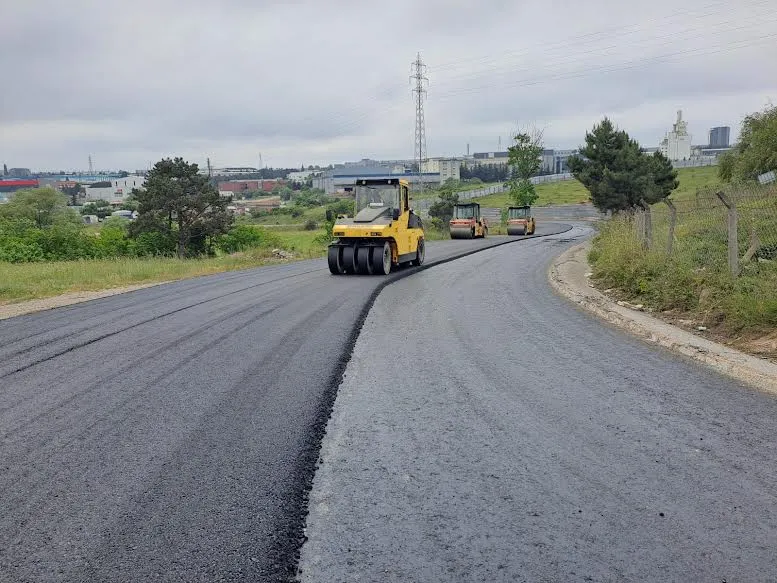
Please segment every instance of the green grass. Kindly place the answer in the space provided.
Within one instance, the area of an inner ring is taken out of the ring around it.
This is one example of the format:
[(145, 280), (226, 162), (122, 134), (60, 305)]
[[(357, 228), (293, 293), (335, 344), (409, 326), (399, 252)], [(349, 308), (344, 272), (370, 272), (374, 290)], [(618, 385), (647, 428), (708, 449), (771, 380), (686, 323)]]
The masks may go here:
[[(583, 203), (589, 201), (589, 193), (579, 181), (572, 180), (549, 183), (543, 183), (535, 186), (539, 197), (534, 206), (545, 206)], [(719, 184), (717, 165), (704, 167), (686, 168), (678, 168), (678, 177), (679, 185), (672, 195), (673, 200), (686, 200), (693, 197), (698, 189), (703, 189)], [(473, 200), (486, 207), (494, 207), (505, 208), (513, 203), (506, 192), (478, 198)]]
[[(536, 185), (536, 191), (539, 197), (533, 206), (545, 206), (565, 204), (575, 204), (587, 202), (589, 198), (589, 193), (578, 180), (568, 180), (558, 182), (548, 183), (544, 183)], [(513, 204), (507, 192), (500, 193), (478, 198), (473, 200), (485, 207), (494, 207), (505, 208)]]
[[(92, 260), (37, 263), (19, 263), (15, 264), (0, 262), (0, 304), (49, 297), (69, 292), (101, 290), (138, 284), (175, 280), (277, 263), (283, 261), (272, 255), (273, 245), (238, 253), (211, 258), (182, 260), (171, 258), (117, 258), (106, 260)], [(326, 246), (314, 240), (323, 231), (274, 230), (273, 234), (281, 248), (295, 253), (296, 259), (304, 259), (323, 256)]]
[[(615, 289), (618, 297), (649, 306), (657, 312), (665, 312), (676, 318), (686, 319), (706, 327), (720, 339), (747, 350), (749, 341), (774, 333), (777, 328), (777, 232), (775, 220), (777, 216), (777, 197), (765, 195), (756, 201), (740, 202), (738, 208), (742, 224), (749, 227), (740, 231), (740, 257), (747, 248), (750, 227), (758, 232), (762, 246), (755, 260), (742, 265), (740, 275), (736, 278), (730, 273), (727, 262), (727, 237), (725, 211), (719, 208), (702, 209), (680, 215), (671, 256), (665, 251), (668, 240), (668, 213), (653, 212), (653, 248), (646, 251), (637, 237), (633, 219), (615, 218), (600, 224), (589, 257), (597, 287)], [(709, 175), (693, 173), (697, 184), (712, 180)], [(764, 352), (766, 356), (777, 357), (777, 353)]]
[(686, 200), (692, 198), (698, 190), (711, 187), (720, 184), (717, 166), (704, 166), (706, 167), (684, 168), (678, 169), (678, 176), (679, 186), (671, 195), (671, 200)]
[[(460, 183), (455, 187), (455, 192), (464, 192), (466, 191), (483, 189), (495, 186), (504, 183), (500, 182), (495, 183), (488, 183), (476, 184)], [(426, 189), (424, 190), (415, 190), (410, 192), (414, 200), (430, 199), (438, 197), (439, 189)]]

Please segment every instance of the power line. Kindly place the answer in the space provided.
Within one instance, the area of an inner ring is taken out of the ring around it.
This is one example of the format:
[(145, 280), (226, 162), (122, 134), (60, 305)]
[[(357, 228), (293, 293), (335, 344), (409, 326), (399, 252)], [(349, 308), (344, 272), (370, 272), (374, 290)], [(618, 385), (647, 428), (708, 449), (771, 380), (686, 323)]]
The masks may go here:
[(680, 56), (688, 55), (695, 56), (701, 55), (705, 56), (720, 53), (724, 53), (750, 47), (777, 38), (777, 34), (770, 34), (740, 42), (738, 46), (727, 42), (717, 47), (707, 47), (673, 52), (633, 61), (627, 61), (616, 66), (610, 66), (591, 69), (584, 71), (573, 71), (542, 76), (531, 78), (517, 79), (505, 84), (491, 84), (474, 87), (468, 87), (439, 94), (441, 99), (479, 92), (485, 90), (504, 89), (519, 86), (532, 86), (554, 81), (588, 77), (595, 74), (608, 73), (631, 69)]
[[(672, 20), (679, 16), (692, 16), (698, 19), (723, 14), (729, 14), (731, 10), (731, 1), (723, 0), (699, 8), (699, 10), (679, 10), (660, 17), (642, 20), (638, 23), (624, 26), (620, 25), (601, 29), (552, 43), (543, 43), (543, 53), (555, 48), (572, 48), (579, 45), (579, 41), (591, 39), (581, 44), (597, 40), (597, 38), (606, 35), (608, 39), (631, 35), (635, 32), (639, 32), (648, 23), (659, 23), (663, 21)], [(448, 69), (456, 69), (468, 63), (477, 64), (482, 64), (499, 61), (503, 61), (507, 58), (527, 56), (528, 52), (524, 50), (501, 52), (499, 57), (488, 56), (472, 57), (431, 66), (432, 71), (437, 72)], [(770, 8), (773, 4), (773, 0), (764, 0), (750, 4), (750, 7), (766, 6)], [(699, 11), (716, 7), (723, 7), (722, 11), (703, 12)]]
[(424, 109), (423, 103), (426, 92), (425, 85), (429, 82), (425, 74), (426, 70), (426, 65), (422, 62), (419, 51), (416, 59), (412, 64), (412, 69), (413, 73), (410, 77), (411, 81), (415, 81), (415, 85), (412, 91), (415, 96), (416, 114), (415, 127), (415, 148), (414, 157), (417, 161), (418, 165), (418, 173), (419, 185), (422, 185), (422, 171), (423, 164), (426, 158), (426, 139)]
[[(654, 42), (669, 39), (676, 41), (685, 41), (702, 40), (712, 34), (720, 34), (741, 31), (756, 31), (766, 25), (777, 22), (777, 19), (772, 18), (768, 20), (761, 20), (740, 26), (723, 28), (713, 28), (708, 26), (688, 29), (646, 39), (642, 42), (638, 41), (629, 45), (630, 50), (638, 49), (647, 50), (663, 46), (666, 42)], [(618, 55), (623, 47), (617, 43), (604, 47), (596, 47), (583, 51), (577, 51), (569, 57), (551, 64), (573, 64), (585, 62), (585, 59), (579, 59), (580, 56), (593, 54), (600, 58)], [(475, 78), (481, 77), (486, 74), (508, 73), (531, 69), (532, 67), (526, 67), (515, 69), (507, 65), (485, 68), (461, 75), (445, 78), (442, 83), (460, 82)], [(702, 33), (702, 35), (680, 36), (689, 32)], [(729, 24), (727, 21), (715, 24)], [(615, 52), (608, 52), (613, 48)]]

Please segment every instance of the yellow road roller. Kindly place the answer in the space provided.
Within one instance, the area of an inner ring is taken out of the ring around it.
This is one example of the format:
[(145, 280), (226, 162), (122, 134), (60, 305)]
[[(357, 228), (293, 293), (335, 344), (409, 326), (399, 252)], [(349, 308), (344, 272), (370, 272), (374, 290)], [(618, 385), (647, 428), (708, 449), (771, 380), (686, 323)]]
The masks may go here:
[(532, 214), (530, 206), (512, 207), (508, 207), (507, 231), (510, 236), (521, 235), (531, 235), (535, 233), (536, 227), (535, 219)]
[(454, 205), (453, 216), (449, 223), (450, 235), (452, 239), (470, 238), (483, 238), (487, 236), (488, 232), (488, 228), (487, 219), (480, 217), (480, 205), (477, 203), (463, 203)]
[(404, 264), (421, 265), (425, 257), (424, 231), (420, 217), (410, 209), (409, 184), (407, 180), (398, 178), (358, 178), (353, 188), (355, 203), (354, 216), (336, 218), (332, 233), (334, 239), (328, 247), (328, 264), (330, 272), (335, 275), (350, 274), (388, 275), (393, 268)]

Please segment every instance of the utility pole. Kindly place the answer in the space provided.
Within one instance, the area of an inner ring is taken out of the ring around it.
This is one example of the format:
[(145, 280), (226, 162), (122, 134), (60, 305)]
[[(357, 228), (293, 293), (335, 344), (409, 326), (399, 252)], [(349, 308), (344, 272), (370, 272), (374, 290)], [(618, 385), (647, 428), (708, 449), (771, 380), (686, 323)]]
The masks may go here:
[(212, 169), (211, 162), (209, 157), (207, 157), (207, 163), (208, 173), (208, 177), (211, 178), (212, 176)]
[(426, 65), (422, 62), (419, 51), (416, 59), (412, 64), (412, 72), (410, 79), (416, 83), (412, 90), (415, 98), (416, 111), (415, 132), (415, 151), (414, 158), (418, 165), (418, 178), (420, 186), (423, 187), (422, 176), (422, 170), (423, 164), (426, 159), (426, 145), (425, 122), (423, 102), (427, 91), (424, 85), (429, 83), (426, 74)]

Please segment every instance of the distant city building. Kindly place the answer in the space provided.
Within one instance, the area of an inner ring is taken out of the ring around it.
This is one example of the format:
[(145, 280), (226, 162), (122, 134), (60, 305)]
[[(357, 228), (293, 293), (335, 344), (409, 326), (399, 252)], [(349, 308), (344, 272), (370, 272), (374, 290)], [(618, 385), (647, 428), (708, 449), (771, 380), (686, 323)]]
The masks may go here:
[(579, 153), (578, 149), (567, 149), (565, 150), (554, 150), (554, 173), (560, 174), (569, 172), (568, 161), (569, 158)]
[[(212, 174), (215, 176), (233, 176), (258, 173), (259, 169), (252, 167), (224, 167), (226, 168), (213, 169)], [(207, 168), (205, 168), (200, 170), (207, 173)]]
[(288, 181), (276, 179), (262, 179), (258, 180), (237, 180), (223, 181), (218, 183), (218, 190), (223, 193), (229, 192), (237, 196), (241, 196), (245, 193), (250, 192), (271, 192), (277, 186), (284, 186)]
[(545, 173), (553, 173), (555, 170), (555, 151), (552, 149), (544, 149), (541, 154), (541, 171)]
[(691, 136), (688, 132), (687, 127), (687, 122), (683, 121), (682, 116), (682, 110), (678, 110), (677, 115), (677, 120), (673, 125), (672, 131), (667, 133), (659, 146), (660, 151), (671, 161), (686, 160), (691, 158)]
[(453, 158), (432, 158), (422, 163), (422, 173), (439, 173), (442, 184), (449, 179), (460, 180), (461, 160)]
[(319, 188), (331, 195), (341, 192), (355, 184), (358, 178), (371, 178), (375, 179), (390, 178), (403, 178), (413, 185), (418, 185), (419, 181), (424, 184), (433, 185), (440, 184), (440, 173), (424, 172), (420, 176), (408, 169), (402, 164), (391, 165), (363, 166), (343, 165), (321, 172), (312, 178), (314, 188)]
[(41, 185), (37, 179), (15, 179), (8, 178), (4, 179), (0, 179), (0, 203), (7, 201), (8, 195), (22, 189), (38, 188)]
[(509, 154), (506, 150), (502, 152), (488, 152), (474, 153), (471, 159), (467, 159), (466, 166), (477, 165), (484, 165), (488, 166), (497, 165), (507, 165), (509, 158)]
[(712, 149), (727, 148), (730, 146), (730, 127), (726, 126), (712, 128), (709, 132), (708, 148)]
[(142, 189), (145, 185), (145, 176), (139, 176), (131, 175), (123, 178), (114, 178), (111, 180), (106, 180), (104, 176), (104, 182), (111, 182), (111, 186), (100, 187), (86, 186), (86, 200), (105, 200), (112, 203), (120, 203), (131, 194), (133, 189)]
[(288, 173), (287, 178), (290, 182), (301, 184), (307, 181), (308, 178), (317, 173), (317, 171), (313, 170), (307, 170), (305, 171), (297, 171)]

